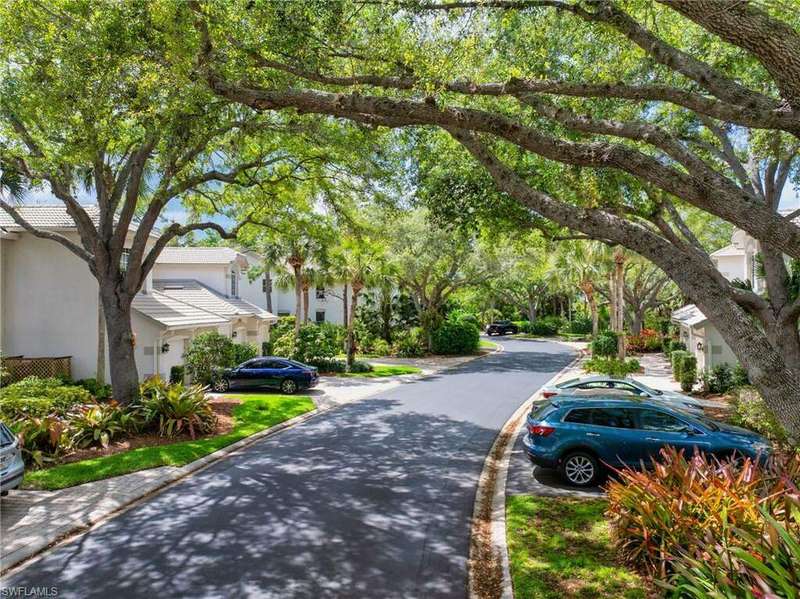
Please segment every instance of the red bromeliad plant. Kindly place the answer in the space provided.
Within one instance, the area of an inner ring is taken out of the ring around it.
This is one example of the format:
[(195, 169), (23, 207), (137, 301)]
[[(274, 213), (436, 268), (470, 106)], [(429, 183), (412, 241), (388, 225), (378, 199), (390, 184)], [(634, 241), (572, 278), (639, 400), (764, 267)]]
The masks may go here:
[[(769, 548), (779, 545), (783, 533), (791, 540), (800, 538), (800, 495), (800, 453), (773, 457), (764, 467), (751, 460), (724, 460), (698, 453), (688, 458), (680, 451), (667, 447), (649, 471), (622, 470), (617, 472), (617, 479), (608, 485), (609, 509), (614, 540), (622, 559), (663, 581), (672, 576), (673, 590), (687, 582), (686, 571), (697, 575), (693, 588), (702, 589), (704, 580), (712, 590), (723, 581), (739, 581), (732, 588), (741, 590), (739, 583), (761, 588), (772, 588), (766, 582), (760, 586), (757, 581), (770, 578), (763, 571), (770, 559)], [(700, 563), (713, 563), (708, 556), (721, 556), (707, 572), (720, 580), (710, 582), (695, 566)], [(783, 562), (790, 563), (796, 558), (792, 547), (785, 550)], [(726, 597), (730, 595), (698, 593), (689, 596)], [(780, 560), (771, 565), (778, 573), (782, 565)]]

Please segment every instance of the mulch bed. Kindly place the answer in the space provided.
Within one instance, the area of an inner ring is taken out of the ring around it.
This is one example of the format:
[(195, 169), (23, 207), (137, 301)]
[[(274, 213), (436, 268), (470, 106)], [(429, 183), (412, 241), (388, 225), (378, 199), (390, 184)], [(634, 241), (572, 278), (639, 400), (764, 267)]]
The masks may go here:
[[(149, 432), (114, 441), (104, 448), (100, 447), (91, 447), (77, 450), (70, 454), (61, 458), (57, 463), (62, 464), (111, 455), (142, 447), (165, 445), (191, 440), (191, 436), (187, 432), (171, 437), (164, 437), (156, 433)], [(217, 426), (212, 433), (196, 435), (196, 439), (211, 437), (227, 434), (232, 430), (234, 425), (232, 412), (235, 406), (242, 402), (238, 399), (227, 397), (217, 397), (208, 400), (217, 417)]]

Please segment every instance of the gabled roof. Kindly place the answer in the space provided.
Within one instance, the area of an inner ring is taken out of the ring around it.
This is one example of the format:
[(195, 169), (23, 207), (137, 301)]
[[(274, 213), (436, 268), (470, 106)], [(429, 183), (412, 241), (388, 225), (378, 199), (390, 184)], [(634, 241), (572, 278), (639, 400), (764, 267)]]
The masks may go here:
[(239, 259), (245, 262), (245, 258), (233, 248), (225, 247), (167, 247), (162, 250), (156, 261), (157, 264), (229, 264)]
[(732, 244), (730, 244), (710, 254), (711, 257), (723, 257), (734, 256), (741, 257), (746, 255), (745, 250), (736, 246)]
[(697, 306), (693, 304), (690, 304), (674, 311), (671, 316), (671, 320), (678, 323), (692, 327), (697, 326), (704, 323), (707, 319)]
[(277, 321), (277, 317), (256, 305), (238, 298), (227, 297), (219, 293), (195, 280), (189, 279), (159, 279), (153, 281), (154, 288), (160, 292), (180, 301), (221, 316), (229, 317), (244, 316), (254, 316), (262, 320)]
[(147, 294), (140, 293), (135, 296), (132, 306), (135, 310), (169, 328), (180, 328), (190, 326), (224, 324), (228, 322), (226, 318), (178, 300), (154, 290)]
[[(15, 206), (18, 213), (29, 223), (33, 226), (40, 229), (71, 230), (77, 229), (72, 217), (67, 213), (65, 204), (31, 204)], [(8, 231), (24, 231), (5, 210), (0, 209), (0, 227)], [(95, 225), (99, 225), (100, 212), (99, 207), (94, 203), (81, 206)], [(135, 231), (137, 227), (133, 221), (128, 229)], [(154, 229), (152, 235), (158, 232)]]

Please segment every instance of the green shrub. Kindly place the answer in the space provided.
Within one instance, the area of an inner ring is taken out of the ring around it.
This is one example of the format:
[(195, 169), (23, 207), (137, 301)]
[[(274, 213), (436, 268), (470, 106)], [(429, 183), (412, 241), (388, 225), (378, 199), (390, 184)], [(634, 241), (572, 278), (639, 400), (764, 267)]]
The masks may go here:
[(35, 417), (40, 418), (50, 415), (63, 416), (76, 406), (82, 404), (89, 403), (92, 399), (91, 392), (80, 386), (66, 385), (58, 378), (49, 378), (28, 377), (23, 380), (0, 389), (0, 417), (7, 423), (21, 419)]
[(695, 356), (687, 353), (683, 358), (680, 371), (680, 381), (681, 389), (685, 392), (691, 391), (697, 379), (697, 360)]
[(392, 354), (401, 357), (420, 357), (425, 355), (425, 350), (422, 329), (418, 327), (413, 327), (407, 330), (403, 330), (396, 333), (392, 347)]
[(576, 335), (581, 334), (590, 334), (592, 331), (592, 321), (590, 317), (576, 316), (572, 320), (567, 322), (561, 330), (567, 333)]
[(173, 384), (165, 388), (154, 384), (149, 392), (141, 398), (139, 407), (145, 424), (156, 426), (161, 436), (171, 437), (187, 431), (192, 439), (196, 438), (197, 433), (206, 433), (211, 432), (215, 429), (217, 419), (205, 395), (205, 389), (199, 385), (194, 385), (186, 387), (182, 384)]
[(664, 354), (669, 357), (672, 348), (671, 347), (673, 339), (667, 336), (663, 336), (661, 342), (662, 344), (661, 347)]
[(110, 399), (112, 394), (112, 386), (109, 384), (100, 383), (96, 378), (87, 378), (85, 379), (81, 379), (75, 382), (75, 385), (80, 386), (87, 390), (97, 401), (104, 401)]
[(295, 338), (293, 333), (284, 334), (279, 337), (273, 337), (270, 356), (271, 355), (289, 358), (294, 356), (296, 347)]
[(236, 352), (241, 350), (235, 349), (235, 345), (231, 339), (216, 332), (206, 332), (198, 335), (192, 339), (183, 357), (186, 370), (195, 382), (209, 384), (212, 380), (215, 370), (222, 368), (228, 368), (236, 365)]
[(674, 380), (680, 382), (683, 363), (684, 358), (690, 354), (683, 350), (678, 349), (674, 349), (670, 354), (673, 376)]
[[(325, 358), (313, 358), (305, 364), (316, 367), (322, 373), (341, 373), (346, 372), (346, 361), (342, 359), (332, 358), (327, 357)], [(366, 362), (356, 360), (351, 367), (351, 372), (358, 373), (363, 373), (372, 371), (372, 366)]]
[(107, 447), (112, 440), (136, 429), (138, 425), (136, 414), (119, 406), (114, 402), (82, 406), (70, 418), (68, 423), (71, 445), (80, 448), (96, 445)]
[(687, 349), (686, 344), (683, 342), (679, 340), (673, 340), (670, 346), (671, 351), (686, 351)]
[(170, 377), (169, 382), (174, 384), (175, 383), (183, 383), (185, 376), (185, 367), (182, 365), (173, 365), (170, 370)]
[(373, 354), (380, 356), (386, 356), (390, 354), (391, 349), (389, 344), (383, 339), (377, 339), (374, 343), (372, 348)]
[(451, 355), (454, 354), (468, 354), (476, 352), (480, 342), (478, 330), (470, 323), (466, 322), (457, 322), (445, 321), (437, 328), (432, 332), (432, 353), (437, 354)]
[(716, 366), (712, 369), (708, 378), (708, 390), (710, 393), (723, 394), (731, 390), (733, 386), (733, 375), (731, 367), (727, 363), (723, 363)]
[(523, 332), (533, 335), (544, 336), (552, 336), (557, 334), (562, 325), (562, 321), (559, 317), (549, 316), (548, 317), (538, 318), (532, 322), (529, 322)]
[(48, 415), (41, 417), (26, 417), (13, 422), (6, 422), (11, 429), (20, 437), (23, 458), (26, 463), (41, 467), (48, 463), (53, 462), (69, 448), (70, 444), (67, 432), (67, 425), (64, 418), (54, 415)]
[(745, 368), (738, 362), (732, 371), (732, 387), (741, 387), (745, 386), (750, 385), (749, 377), (747, 372)]
[(258, 356), (258, 349), (256, 345), (248, 343), (233, 343), (232, 362), (231, 366), (235, 366), (254, 358)]
[(639, 372), (641, 368), (640, 363), (634, 359), (621, 360), (616, 357), (593, 357), (583, 363), (583, 367), (586, 372), (592, 372), (604, 374), (611, 376), (623, 378), (629, 374)]
[[(669, 577), (673, 588), (688, 583), (687, 572), (693, 573), (703, 588), (709, 580), (721, 581), (728, 593), (696, 592), (685, 586), (675, 597), (791, 597), (798, 581), (798, 572), (794, 554), (787, 550), (787, 546), (798, 548), (796, 539), (800, 538), (800, 503), (796, 494), (796, 486), (800, 481), (800, 453), (774, 457), (765, 467), (747, 459), (740, 463), (697, 454), (689, 458), (672, 448), (663, 449), (654, 469), (620, 470), (608, 487), (610, 525), (617, 550), (623, 560), (662, 581)], [(780, 521), (786, 535), (768, 533), (773, 521)], [(711, 566), (697, 570), (698, 561)], [(749, 589), (760, 589), (764, 594), (752, 594)], [(712, 582), (711, 591), (718, 590)]]
[(608, 357), (617, 355), (618, 347), (618, 341), (617, 334), (611, 331), (603, 331), (591, 342), (591, 351), (593, 356), (599, 356)]
[(461, 309), (457, 309), (450, 312), (447, 316), (447, 320), (453, 322), (470, 324), (476, 328), (476, 330), (480, 331), (482, 327), (479, 319), (476, 314)]
[(158, 393), (164, 393), (169, 389), (169, 384), (159, 375), (154, 375), (145, 379), (139, 386), (141, 398), (152, 398)]
[(741, 387), (735, 390), (731, 405), (733, 409), (730, 419), (732, 424), (750, 429), (766, 437), (776, 444), (783, 445), (788, 444), (789, 438), (786, 431), (765, 403), (758, 392), (754, 387)]

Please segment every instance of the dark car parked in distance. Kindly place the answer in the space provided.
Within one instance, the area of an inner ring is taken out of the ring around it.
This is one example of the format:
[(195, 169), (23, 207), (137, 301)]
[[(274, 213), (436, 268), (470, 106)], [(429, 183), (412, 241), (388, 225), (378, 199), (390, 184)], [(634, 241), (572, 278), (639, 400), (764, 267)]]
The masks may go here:
[(559, 469), (566, 482), (578, 486), (591, 486), (598, 483), (604, 466), (637, 468), (642, 464), (648, 465), (664, 446), (671, 446), (690, 454), (697, 450), (723, 458), (735, 455), (753, 458), (766, 458), (770, 451), (770, 445), (766, 439), (754, 432), (666, 406), (656, 401), (611, 398), (575, 398), (560, 396), (533, 409), (527, 420), (527, 432), (523, 440), (527, 455), (533, 463), (542, 467)]
[(315, 386), (318, 381), (318, 373), (316, 368), (289, 359), (278, 357), (259, 357), (247, 361), (234, 368), (224, 370), (212, 385), (214, 391), (221, 392), (236, 389), (274, 388), (291, 395), (298, 390), (307, 389)]
[(506, 320), (502, 320), (493, 322), (487, 325), (485, 331), (487, 335), (496, 335), (515, 334), (519, 332), (518, 327), (510, 321)]

